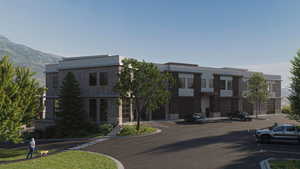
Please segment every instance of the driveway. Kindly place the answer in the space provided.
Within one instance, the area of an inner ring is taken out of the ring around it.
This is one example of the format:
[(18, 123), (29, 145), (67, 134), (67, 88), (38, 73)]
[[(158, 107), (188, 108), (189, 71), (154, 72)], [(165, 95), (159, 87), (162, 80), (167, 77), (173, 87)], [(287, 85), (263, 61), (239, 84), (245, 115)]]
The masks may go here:
[(187, 124), (167, 122), (153, 123), (152, 125), (160, 127), (163, 131), (162, 133), (150, 136), (126, 138), (117, 138), (102, 142), (86, 148), (86, 150), (107, 154), (116, 158), (122, 162), (126, 169), (236, 169), (259, 169), (259, 161), (271, 157), (285, 157), (300, 158), (300, 153), (297, 153), (300, 147), (299, 143), (292, 143), (264, 145), (257, 144), (253, 135), (253, 129), (271, 126), (274, 122), (281, 123), (296, 123), (278, 115), (273, 116), (266, 116), (251, 122), (225, 121), (215, 123), (199, 124)]

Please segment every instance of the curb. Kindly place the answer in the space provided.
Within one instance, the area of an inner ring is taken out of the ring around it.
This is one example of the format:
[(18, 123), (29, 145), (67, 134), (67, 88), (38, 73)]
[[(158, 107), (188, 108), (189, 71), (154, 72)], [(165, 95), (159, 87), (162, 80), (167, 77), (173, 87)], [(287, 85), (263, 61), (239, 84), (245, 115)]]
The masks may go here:
[(260, 162), (260, 168), (263, 169), (271, 169), (269, 162), (271, 160), (298, 160), (300, 159), (286, 158), (271, 158), (273, 157), (266, 159)]
[(117, 166), (117, 169), (125, 169), (124, 165), (118, 160), (115, 158), (106, 154), (96, 152), (86, 151), (80, 150), (78, 151), (87, 152), (93, 154), (101, 155), (106, 157), (114, 161)]
[(140, 135), (126, 136), (115, 136), (110, 138), (129, 138), (132, 137), (130, 138), (140, 137), (149, 136), (161, 133), (163, 131), (161, 129), (157, 128), (156, 127), (157, 130), (155, 132), (147, 134)]
[(260, 162), (260, 168), (263, 169), (271, 169), (269, 162), (269, 160), (273, 160), (273, 158), (269, 158)]
[(117, 138), (123, 138), (136, 137), (140, 137), (149, 136), (161, 133), (162, 131), (162, 130), (157, 128), (157, 130), (155, 132), (147, 134), (142, 135), (130, 136), (108, 136), (98, 139), (95, 140), (87, 143), (82, 144), (78, 146), (67, 149), (70, 150), (77, 150), (88, 147), (89, 146), (97, 144), (97, 143), (105, 141), (110, 139)]

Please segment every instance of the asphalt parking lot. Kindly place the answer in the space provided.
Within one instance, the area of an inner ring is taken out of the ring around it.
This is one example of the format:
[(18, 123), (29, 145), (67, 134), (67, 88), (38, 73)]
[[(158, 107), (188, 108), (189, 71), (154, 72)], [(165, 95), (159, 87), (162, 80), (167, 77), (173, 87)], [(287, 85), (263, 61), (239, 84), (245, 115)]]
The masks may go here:
[(168, 122), (160, 122), (151, 124), (162, 129), (162, 133), (150, 136), (118, 138), (108, 140), (86, 148), (89, 151), (99, 152), (110, 155), (120, 160), (124, 165), (126, 169), (236, 169), (240, 168), (247, 169), (258, 169), (261, 160), (271, 157), (279, 157), (300, 158), (300, 144), (296, 142), (265, 144), (257, 144), (253, 133), (255, 129), (267, 127), (273, 125), (275, 122), (280, 123), (297, 123), (288, 119), (281, 115), (268, 116), (261, 117), (250, 122), (231, 121), (227, 120), (213, 123), (199, 124), (191, 124)]

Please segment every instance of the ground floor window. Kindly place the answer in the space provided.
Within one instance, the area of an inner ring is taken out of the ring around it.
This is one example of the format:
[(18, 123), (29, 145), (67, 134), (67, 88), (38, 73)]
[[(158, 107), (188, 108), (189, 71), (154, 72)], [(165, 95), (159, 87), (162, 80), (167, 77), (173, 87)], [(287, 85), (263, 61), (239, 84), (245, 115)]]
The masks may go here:
[(89, 119), (93, 121), (96, 121), (97, 108), (97, 104), (96, 99), (90, 99), (89, 102)]
[(130, 121), (130, 99), (123, 99), (122, 102), (122, 116), (123, 122), (127, 122)]
[(108, 107), (108, 101), (105, 99), (100, 99), (100, 121), (107, 121)]
[(59, 100), (57, 99), (53, 99), (53, 119), (56, 119), (57, 118), (57, 114), (59, 111)]

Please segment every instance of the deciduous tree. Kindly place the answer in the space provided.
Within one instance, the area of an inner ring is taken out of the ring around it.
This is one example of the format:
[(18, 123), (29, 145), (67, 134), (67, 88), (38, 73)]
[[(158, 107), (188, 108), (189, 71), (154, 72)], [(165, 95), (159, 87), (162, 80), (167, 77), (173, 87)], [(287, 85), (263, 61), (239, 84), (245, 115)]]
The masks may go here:
[(269, 95), (267, 82), (262, 73), (253, 73), (251, 77), (249, 78), (248, 83), (248, 89), (245, 95), (246, 95), (246, 97), (250, 103), (254, 104), (255, 108), (259, 110), (254, 112), (256, 112), (256, 119), (258, 115), (258, 112), (261, 113), (261, 106), (267, 99)]
[(160, 106), (167, 103), (170, 97), (170, 92), (168, 89), (168, 85), (173, 85), (174, 80), (170, 74), (164, 72), (160, 72), (160, 70), (154, 64), (143, 61), (142, 62), (134, 59), (125, 59), (122, 61), (123, 65), (121, 71), (119, 75), (119, 80), (115, 87), (116, 91), (121, 95), (121, 99), (130, 98), (132, 103), (134, 103), (137, 117), (137, 131), (140, 127), (141, 113), (148, 111), (152, 111), (156, 110)]

